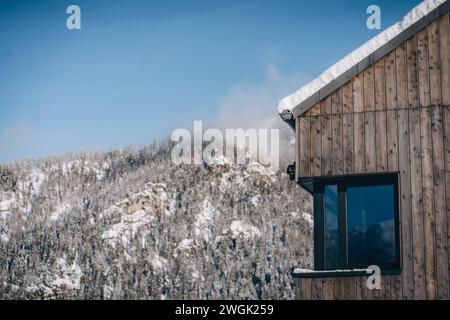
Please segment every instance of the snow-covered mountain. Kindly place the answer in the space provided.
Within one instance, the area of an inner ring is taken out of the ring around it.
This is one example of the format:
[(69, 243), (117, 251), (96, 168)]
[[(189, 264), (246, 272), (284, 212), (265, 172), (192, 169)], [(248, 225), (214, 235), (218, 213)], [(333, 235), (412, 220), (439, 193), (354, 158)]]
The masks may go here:
[(245, 165), (236, 165), (223, 158), (210, 165), (174, 165), (170, 160), (170, 143), (159, 143), (139, 150), (129, 149), (106, 153), (69, 155), (36, 161), (24, 161), (0, 166), (0, 298), (141, 299), (240, 299), (248, 298), (287, 299), (294, 297), (292, 270), (297, 267), (312, 268), (312, 231), (311, 202), (309, 196), (283, 173), (276, 174), (253, 160)]

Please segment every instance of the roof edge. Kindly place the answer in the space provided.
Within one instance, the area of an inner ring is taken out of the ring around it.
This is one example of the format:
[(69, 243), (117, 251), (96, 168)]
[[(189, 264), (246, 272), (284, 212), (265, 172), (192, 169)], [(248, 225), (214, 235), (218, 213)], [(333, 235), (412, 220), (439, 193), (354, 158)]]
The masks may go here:
[(306, 112), (316, 104), (349, 81), (355, 76), (375, 63), (393, 50), (398, 47), (415, 34), (447, 12), (450, 11), (450, 1), (446, 1), (417, 21), (392, 39), (343, 73), (329, 83), (296, 106), (292, 108), (292, 112), (295, 118)]

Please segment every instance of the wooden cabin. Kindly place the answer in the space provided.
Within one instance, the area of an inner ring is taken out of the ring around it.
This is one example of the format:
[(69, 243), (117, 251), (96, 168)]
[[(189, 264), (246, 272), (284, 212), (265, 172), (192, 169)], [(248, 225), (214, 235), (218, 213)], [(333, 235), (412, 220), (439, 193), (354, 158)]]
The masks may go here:
[[(386, 35), (387, 39), (375, 49), (351, 67), (343, 70), (328, 82), (315, 81), (316, 89), (310, 96), (312, 85), (279, 102), (279, 113), (296, 131), (296, 150), (295, 181), (313, 195), (314, 207), (314, 271), (295, 273), (298, 299), (449, 299), (450, 181), (450, 31), (449, 18), (450, 0), (421, 3), (428, 10), (395, 35)], [(367, 273), (357, 270), (376, 264), (381, 268), (381, 289), (367, 289)]]

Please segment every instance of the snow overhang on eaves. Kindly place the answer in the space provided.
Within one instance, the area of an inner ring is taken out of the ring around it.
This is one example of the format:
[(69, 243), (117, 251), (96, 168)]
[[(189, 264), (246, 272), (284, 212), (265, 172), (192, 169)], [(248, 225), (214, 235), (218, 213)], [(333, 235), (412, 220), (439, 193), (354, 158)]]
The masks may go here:
[[(360, 47), (349, 54), (325, 71), (315, 79), (292, 94), (279, 101), (277, 108), (280, 115), (287, 112), (291, 112), (293, 117), (297, 117), (309, 110), (314, 105), (346, 83), (355, 76), (404, 42), (427, 25), (445, 13), (450, 9), (450, 0), (425, 0), (413, 9), (400, 21), (373, 38)], [(286, 121), (292, 126), (293, 119)]]

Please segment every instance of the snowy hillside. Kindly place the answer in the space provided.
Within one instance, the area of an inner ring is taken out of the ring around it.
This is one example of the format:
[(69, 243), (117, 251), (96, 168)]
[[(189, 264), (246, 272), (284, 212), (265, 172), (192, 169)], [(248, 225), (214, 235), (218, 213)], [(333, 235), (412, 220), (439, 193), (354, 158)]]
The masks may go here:
[(26, 161), (0, 166), (0, 299), (21, 298), (120, 299), (241, 299), (245, 298), (289, 299), (294, 297), (294, 283), (290, 274), (295, 267), (312, 268), (312, 231), (311, 202), (309, 196), (282, 173), (274, 174), (255, 161), (239, 167), (222, 158), (209, 166), (177, 166), (171, 163), (169, 143), (152, 145), (140, 150), (127, 150), (89, 155), (73, 155), (36, 161)]

